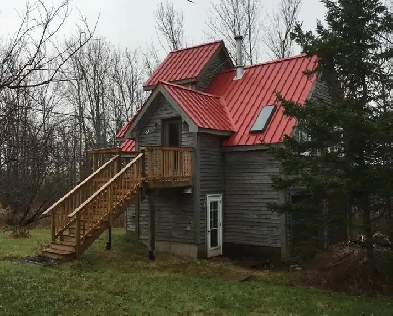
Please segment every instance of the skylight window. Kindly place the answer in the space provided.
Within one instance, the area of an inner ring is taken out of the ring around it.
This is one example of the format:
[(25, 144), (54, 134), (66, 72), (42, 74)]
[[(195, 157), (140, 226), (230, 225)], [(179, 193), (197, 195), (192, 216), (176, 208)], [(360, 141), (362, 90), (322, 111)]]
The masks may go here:
[(269, 105), (262, 107), (262, 108), (259, 114), (250, 130), (250, 132), (264, 132), (270, 121), (275, 109), (275, 105)]

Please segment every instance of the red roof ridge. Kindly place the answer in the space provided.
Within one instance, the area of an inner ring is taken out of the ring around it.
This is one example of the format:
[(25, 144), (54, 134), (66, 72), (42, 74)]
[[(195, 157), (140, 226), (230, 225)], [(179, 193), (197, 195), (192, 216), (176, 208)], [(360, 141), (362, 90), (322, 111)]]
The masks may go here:
[(222, 96), (210, 94), (202, 91), (191, 89), (191, 88), (180, 85), (175, 84), (164, 81), (159, 81), (158, 84), (168, 85), (171, 86), (192, 92), (202, 95), (208, 96), (209, 97), (218, 98), (220, 99), (221, 97)]
[(169, 54), (167, 55), (174, 53), (181, 52), (179, 51), (184, 51), (189, 49), (193, 49), (205, 46), (216, 44), (224, 41), (222, 40), (218, 40), (210, 42), (209, 42), (192, 46), (179, 49), (169, 52)]
[[(284, 58), (277, 59), (260, 63), (251, 65), (245, 66), (245, 69), (249, 69), (251, 68), (258, 67), (270, 64), (272, 64), (285, 61), (294, 59), (307, 57), (307, 56), (304, 52), (303, 54), (299, 54), (297, 55)], [(219, 72), (221, 73), (219, 74), (226, 73), (237, 70), (234, 68), (235, 69), (230, 69)], [(309, 57), (307, 58), (311, 58), (313, 57)]]

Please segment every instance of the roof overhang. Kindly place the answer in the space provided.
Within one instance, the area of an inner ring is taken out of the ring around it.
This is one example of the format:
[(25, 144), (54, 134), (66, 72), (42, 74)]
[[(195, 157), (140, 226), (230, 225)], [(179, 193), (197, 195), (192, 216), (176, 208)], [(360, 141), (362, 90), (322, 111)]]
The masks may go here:
[[(185, 80), (170, 81), (171, 84), (183, 85), (192, 84), (197, 82), (197, 78), (195, 77), (196, 78), (183, 79)], [(144, 86), (143, 89), (145, 91), (150, 91), (155, 89), (159, 84), (159, 83), (155, 85)]]
[(235, 132), (231, 131), (216, 130), (203, 128), (198, 127), (198, 132), (202, 133), (206, 133), (221, 136), (230, 136)]

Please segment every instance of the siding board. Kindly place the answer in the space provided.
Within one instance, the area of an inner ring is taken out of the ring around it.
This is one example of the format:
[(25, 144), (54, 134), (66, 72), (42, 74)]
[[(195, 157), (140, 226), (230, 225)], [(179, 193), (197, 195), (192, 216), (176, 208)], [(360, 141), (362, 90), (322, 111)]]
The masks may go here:
[[(200, 241), (203, 243), (206, 239), (206, 195), (211, 194), (224, 194), (225, 188), (224, 161), (223, 153), (220, 151), (220, 147), (223, 140), (221, 136), (212, 135), (204, 133), (199, 133), (198, 135), (200, 159), (200, 168), (199, 172), (200, 188)], [(223, 209), (223, 221), (225, 221), (225, 209)], [(223, 200), (225, 200), (225, 196), (223, 196)]]
[(266, 205), (267, 202), (276, 202), (279, 194), (272, 189), (269, 175), (279, 173), (279, 166), (269, 151), (248, 151), (246, 152), (225, 152), (225, 180), (226, 188), (225, 193), (224, 212), (225, 216), (224, 225), (224, 242), (249, 245), (273, 247), (281, 247), (281, 220), (278, 215), (267, 210)]

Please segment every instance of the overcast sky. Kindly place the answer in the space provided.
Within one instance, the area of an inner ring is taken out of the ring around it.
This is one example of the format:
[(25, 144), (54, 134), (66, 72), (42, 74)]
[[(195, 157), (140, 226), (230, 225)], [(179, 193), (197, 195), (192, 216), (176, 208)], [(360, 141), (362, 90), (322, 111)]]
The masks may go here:
[[(88, 20), (92, 26), (100, 15), (96, 34), (107, 38), (110, 42), (123, 48), (127, 47), (132, 49), (140, 46), (145, 47), (147, 43), (152, 42), (158, 47), (157, 34), (154, 24), (154, 11), (161, 0), (72, 0), (73, 11), (63, 32), (68, 33), (74, 30), (74, 26), (78, 21), (79, 10)], [(175, 7), (182, 9), (184, 14), (186, 40), (190, 47), (207, 41), (206, 32), (207, 28), (206, 24), (212, 3), (219, 0), (194, 0), (194, 4), (185, 0), (173, 0)], [(0, 0), (0, 18), (1, 26), (0, 35), (2, 36), (14, 33), (17, 29), (19, 21), (17, 11), (22, 13), (26, 0)], [(305, 29), (315, 29), (317, 19), (323, 20), (325, 9), (319, 0), (303, 0), (301, 13), (299, 18), (303, 23)], [(263, 12), (269, 12), (277, 6), (278, 0), (260, 0), (263, 4)], [(60, 3), (62, 0), (45, 0), (44, 3)], [(270, 59), (262, 51), (263, 60)], [(30, 0), (31, 4), (35, 0)]]

